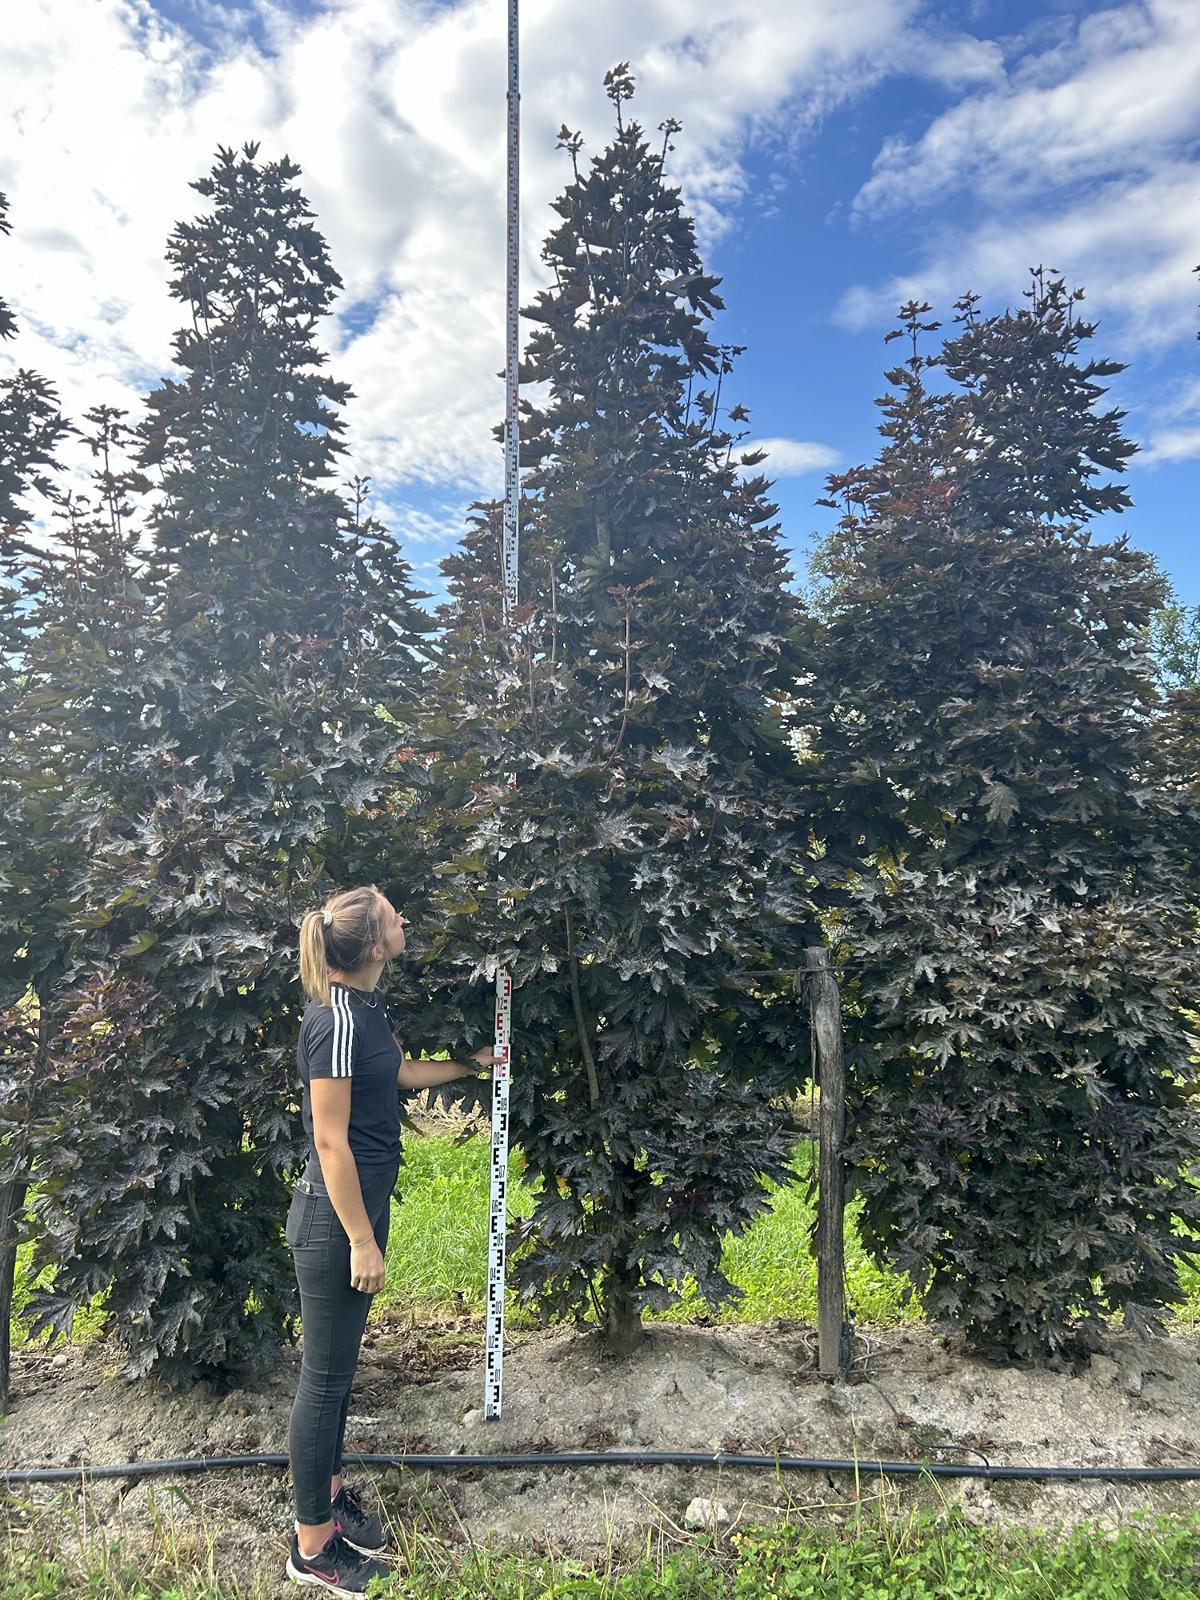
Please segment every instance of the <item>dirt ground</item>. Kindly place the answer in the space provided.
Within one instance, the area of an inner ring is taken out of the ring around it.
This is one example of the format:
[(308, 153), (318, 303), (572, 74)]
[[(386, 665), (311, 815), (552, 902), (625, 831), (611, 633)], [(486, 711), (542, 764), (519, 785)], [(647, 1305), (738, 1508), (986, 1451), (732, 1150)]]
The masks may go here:
[[(346, 1446), (364, 1452), (475, 1453), (648, 1447), (969, 1462), (983, 1454), (994, 1463), (1200, 1465), (1200, 1334), (1146, 1342), (1119, 1332), (1082, 1372), (997, 1366), (964, 1354), (953, 1339), (922, 1325), (860, 1334), (849, 1382), (827, 1385), (814, 1372), (812, 1331), (788, 1322), (712, 1327), (653, 1325), (644, 1347), (622, 1364), (606, 1356), (594, 1331), (563, 1327), (509, 1338), (506, 1350), (504, 1416), (484, 1421), (481, 1324), (466, 1317), (418, 1327), (394, 1311), (372, 1315), (352, 1398)], [(853, 1509), (854, 1475), (709, 1468), (617, 1467), (430, 1470), (352, 1469), (346, 1475), (375, 1491), (389, 1520), (449, 1539), (594, 1557), (608, 1546), (627, 1547), (651, 1528), (682, 1539), (685, 1508), (696, 1495), (718, 1499), (730, 1516), (724, 1531), (787, 1514), (842, 1522)], [(14, 1399), (0, 1434), (0, 1466), (8, 1468), (284, 1451), (301, 1350), (291, 1348), (272, 1374), (223, 1397), (203, 1383), (185, 1394), (117, 1378), (117, 1351), (95, 1342), (84, 1348), (23, 1348), (14, 1357)], [(288, 1478), (281, 1468), (94, 1482), (86, 1490), (14, 1485), (3, 1514), (18, 1524), (65, 1493), (80, 1514), (61, 1518), (64, 1545), (99, 1534), (131, 1549), (172, 1536), (181, 1555), (204, 1559), (206, 1529), (220, 1537), (222, 1568), (232, 1552), (262, 1573), (270, 1595), (290, 1592), (283, 1574), (291, 1514)], [(957, 1502), (974, 1520), (1049, 1527), (1093, 1520), (1113, 1528), (1138, 1506), (1183, 1512), (1198, 1503), (1198, 1484), (998, 1483), (958, 1478), (933, 1484), (864, 1478), (863, 1499), (887, 1492), (889, 1507)]]

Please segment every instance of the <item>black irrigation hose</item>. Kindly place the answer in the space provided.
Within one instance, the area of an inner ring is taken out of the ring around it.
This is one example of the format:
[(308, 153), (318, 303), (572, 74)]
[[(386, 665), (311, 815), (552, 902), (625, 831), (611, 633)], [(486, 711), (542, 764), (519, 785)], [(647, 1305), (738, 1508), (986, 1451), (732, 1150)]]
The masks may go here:
[[(1007, 1479), (1137, 1481), (1182, 1481), (1200, 1479), (1200, 1467), (984, 1465), (884, 1461), (874, 1458), (811, 1458), (756, 1454), (652, 1451), (471, 1454), (346, 1454), (348, 1459), (360, 1464), (395, 1467), (461, 1469), (479, 1467), (531, 1469), (544, 1466), (669, 1465), (735, 1467), (856, 1473), (860, 1475), (959, 1477), (977, 1477), (992, 1480)], [(51, 1482), (220, 1470), (252, 1466), (288, 1467), (289, 1457), (280, 1453), (135, 1462), (119, 1465), (0, 1470), (0, 1484)]]

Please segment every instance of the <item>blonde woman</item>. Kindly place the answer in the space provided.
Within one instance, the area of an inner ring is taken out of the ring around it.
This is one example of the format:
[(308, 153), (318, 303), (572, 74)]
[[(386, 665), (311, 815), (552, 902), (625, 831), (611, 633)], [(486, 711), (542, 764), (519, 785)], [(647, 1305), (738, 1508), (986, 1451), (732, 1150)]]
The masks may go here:
[(302, 1089), (302, 1121), (310, 1146), (309, 1163), (294, 1192), (286, 1226), (300, 1293), (304, 1359), (290, 1420), (289, 1447), (296, 1516), (286, 1574), (295, 1582), (346, 1597), (363, 1595), (371, 1577), (389, 1570), (374, 1558), (388, 1547), (382, 1522), (342, 1480), (342, 1446), (351, 1388), (372, 1296), (383, 1286), (391, 1200), (401, 1162), (399, 1094), (492, 1069), (494, 1054), (489, 1046), (474, 1053), (469, 1063), (407, 1059), (393, 1032), (378, 987), (381, 972), (406, 949), (405, 919), (373, 885), (335, 894), (323, 909), (306, 913), (300, 929), (300, 973), (307, 1000), (295, 1056)]

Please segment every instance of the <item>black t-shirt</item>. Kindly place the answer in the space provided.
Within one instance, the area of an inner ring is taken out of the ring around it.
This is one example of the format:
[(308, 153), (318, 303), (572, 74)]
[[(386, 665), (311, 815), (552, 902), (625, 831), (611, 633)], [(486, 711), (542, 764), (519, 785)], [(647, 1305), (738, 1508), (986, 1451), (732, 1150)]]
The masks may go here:
[(313, 1136), (310, 1079), (348, 1077), (351, 1081), (351, 1106), (348, 1130), (348, 1144), (359, 1168), (383, 1166), (401, 1159), (398, 1071), (402, 1056), (381, 997), (376, 991), (374, 1004), (369, 1004), (360, 990), (332, 981), (329, 1006), (310, 999), (302, 1019), (295, 1057), (302, 1087), (302, 1119), (314, 1162), (319, 1167)]

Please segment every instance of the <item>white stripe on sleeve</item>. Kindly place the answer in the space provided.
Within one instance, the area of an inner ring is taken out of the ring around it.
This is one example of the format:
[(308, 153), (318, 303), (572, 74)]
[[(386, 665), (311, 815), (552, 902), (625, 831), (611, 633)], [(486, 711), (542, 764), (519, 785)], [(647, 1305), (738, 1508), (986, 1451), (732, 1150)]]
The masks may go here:
[(336, 988), (331, 988), (331, 1004), (333, 1015), (332, 1054), (332, 1077), (352, 1077), (351, 1059), (353, 1036), (353, 1022), (348, 995)]

